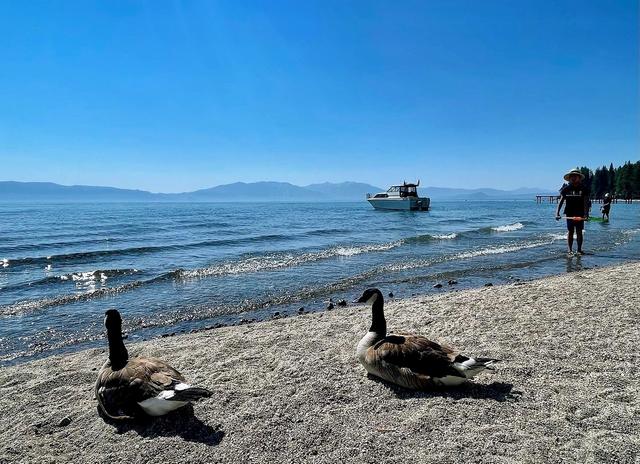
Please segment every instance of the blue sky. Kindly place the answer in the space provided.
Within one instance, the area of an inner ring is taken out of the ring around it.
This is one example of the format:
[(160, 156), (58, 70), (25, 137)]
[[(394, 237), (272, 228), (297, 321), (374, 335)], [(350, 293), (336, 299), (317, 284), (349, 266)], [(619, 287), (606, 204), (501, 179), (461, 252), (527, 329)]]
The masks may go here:
[(307, 2), (165, 1), (18, 1), (0, 0), (0, 180), (51, 181), (67, 184), (111, 185), (167, 192), (185, 191), (235, 181), (277, 180), (303, 184), (321, 181), (355, 180), (384, 186), (402, 179), (421, 178), (424, 185), (504, 188), (557, 186), (564, 171), (577, 164), (596, 165), (640, 159), (638, 68), (638, 3), (634, 1), (328, 1)]

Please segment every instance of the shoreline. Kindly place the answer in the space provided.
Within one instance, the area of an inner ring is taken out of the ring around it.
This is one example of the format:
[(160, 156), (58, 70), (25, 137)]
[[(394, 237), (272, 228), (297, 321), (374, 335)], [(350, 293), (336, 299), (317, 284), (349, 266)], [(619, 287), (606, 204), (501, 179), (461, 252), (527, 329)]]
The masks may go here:
[[(309, 314), (321, 313), (327, 310), (323, 302), (310, 307), (301, 301), (284, 304), (277, 304), (256, 309), (224, 314), (203, 319), (183, 320), (167, 326), (162, 325), (142, 327), (132, 331), (125, 331), (129, 337), (128, 343), (142, 343), (163, 338), (193, 334), (223, 328), (257, 323)], [(533, 277), (521, 278), (510, 276), (506, 277), (484, 278), (480, 277), (481, 273), (472, 277), (472, 282), (466, 282), (459, 272), (443, 271), (434, 275), (434, 279), (424, 280), (424, 291), (406, 296), (403, 295), (393, 301), (441, 295), (447, 293), (472, 290), (482, 288), (487, 284), (500, 286), (564, 275), (565, 273), (536, 273)], [(104, 342), (102, 337), (83, 340), (77, 343), (60, 346), (40, 352), (23, 355), (9, 359), (0, 359), (0, 368), (20, 365), (54, 356), (64, 356), (87, 350), (99, 348)], [(567, 263), (567, 273), (593, 269), (601, 269), (639, 262), (635, 259), (621, 258), (619, 263), (602, 266), (597, 264), (583, 268), (579, 264), (570, 272)], [(459, 279), (454, 286), (447, 285), (447, 280), (452, 277)], [(346, 295), (342, 293), (333, 294), (334, 303)], [(431, 285), (435, 282), (443, 285), (439, 288)], [(567, 258), (568, 263), (580, 257)], [(335, 310), (339, 311), (344, 309), (336, 305)], [(301, 306), (305, 311), (299, 312)], [(529, 266), (525, 262), (522, 266)]]
[(367, 377), (355, 358), (355, 346), (370, 325), (370, 308), (355, 306), (159, 338), (127, 345), (132, 356), (139, 353), (164, 358), (193, 383), (213, 390), (213, 397), (170, 416), (130, 425), (114, 426), (99, 419), (92, 399), (95, 376), (107, 353), (101, 347), (0, 367), (0, 403), (5, 417), (14, 418), (0, 433), (0, 462), (154, 462), (158, 455), (170, 462), (272, 462), (278, 459), (293, 462), (377, 462), (379, 457), (420, 462), (632, 462), (640, 456), (640, 390), (637, 371), (640, 360), (637, 345), (640, 298), (640, 263), (636, 262), (508, 284), (393, 300), (385, 304), (389, 330), (415, 332), (452, 345), (467, 354), (503, 359), (493, 374), (481, 374), (474, 383), (459, 389), (431, 392), (410, 392)]

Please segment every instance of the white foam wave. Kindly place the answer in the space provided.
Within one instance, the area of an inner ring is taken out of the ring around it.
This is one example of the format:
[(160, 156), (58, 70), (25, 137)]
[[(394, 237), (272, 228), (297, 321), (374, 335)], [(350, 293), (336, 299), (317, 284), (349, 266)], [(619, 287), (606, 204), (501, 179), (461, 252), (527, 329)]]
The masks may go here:
[(402, 240), (390, 243), (355, 246), (341, 246), (315, 252), (311, 252), (298, 255), (288, 253), (280, 254), (276, 254), (247, 258), (243, 260), (224, 263), (206, 268), (190, 270), (184, 270), (180, 272), (180, 277), (185, 278), (199, 278), (213, 276), (229, 275), (265, 271), (297, 266), (310, 262), (337, 257), (348, 257), (370, 252), (380, 252), (389, 250), (402, 245)]
[(438, 234), (432, 235), (431, 234), (432, 238), (440, 240), (450, 240), (454, 239), (459, 235), (456, 233), (452, 233), (448, 234)]
[(488, 247), (477, 250), (471, 250), (454, 255), (453, 259), (466, 259), (481, 256), (508, 253), (537, 247), (549, 244), (549, 241), (538, 241), (525, 244)]
[(389, 243), (373, 245), (360, 246), (342, 247), (338, 247), (328, 250), (329, 254), (333, 252), (338, 256), (352, 256), (364, 253), (370, 252), (374, 252), (385, 251), (396, 247), (402, 244), (400, 242), (392, 242), (394, 243)]
[(524, 226), (522, 223), (518, 222), (518, 223), (511, 224), (494, 227), (490, 229), (497, 232), (508, 232), (518, 230), (524, 228)]
[(69, 280), (82, 282), (95, 281), (99, 280), (102, 281), (106, 281), (108, 277), (104, 272), (98, 271), (90, 271), (86, 272), (81, 272), (64, 275), (60, 276), (60, 280)]
[(494, 255), (519, 251), (526, 249), (534, 248), (551, 244), (555, 240), (539, 240), (532, 242), (520, 244), (515, 244), (499, 246), (490, 246), (458, 253), (452, 255), (448, 255), (437, 258), (425, 260), (420, 260), (412, 262), (393, 263), (385, 267), (385, 271), (401, 271), (425, 267), (440, 263), (473, 258), (481, 256)]
[(566, 239), (566, 234), (558, 234), (552, 233), (548, 235), (552, 240), (562, 240)]
[(7, 258), (3, 258), (5, 259), (0, 260), (0, 265), (1, 263), (2, 267), (8, 267), (9, 265), (9, 260)]

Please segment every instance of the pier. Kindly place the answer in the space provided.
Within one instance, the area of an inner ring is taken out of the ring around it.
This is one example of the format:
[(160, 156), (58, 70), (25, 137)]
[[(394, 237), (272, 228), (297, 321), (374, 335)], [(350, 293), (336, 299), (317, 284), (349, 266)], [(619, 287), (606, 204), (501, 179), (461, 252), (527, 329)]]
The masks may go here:
[(546, 200), (550, 203), (555, 203), (559, 201), (561, 197), (559, 196), (561, 195), (536, 195), (536, 203), (542, 203)]
[[(560, 200), (561, 196), (559, 195), (550, 195), (546, 194), (544, 195), (536, 195), (536, 203), (542, 203), (547, 202), (552, 203), (556, 203)], [(614, 204), (619, 203), (630, 204), (634, 202), (640, 201), (639, 199), (626, 198), (622, 198), (612, 197), (612, 203)], [(594, 203), (603, 203), (604, 198), (593, 198), (590, 200)]]

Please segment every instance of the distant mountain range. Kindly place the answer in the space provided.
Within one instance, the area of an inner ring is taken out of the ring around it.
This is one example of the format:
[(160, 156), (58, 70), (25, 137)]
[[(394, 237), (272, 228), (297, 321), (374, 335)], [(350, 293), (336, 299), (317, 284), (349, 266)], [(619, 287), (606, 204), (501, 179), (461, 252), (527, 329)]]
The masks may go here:
[[(374, 193), (386, 190), (369, 184), (354, 182), (330, 183), (328, 182), (303, 186), (298, 186), (284, 182), (260, 182), (248, 183), (240, 182), (184, 193), (153, 193), (141, 190), (122, 189), (110, 187), (84, 186), (79, 185), (69, 186), (45, 182), (28, 182), (0, 181), (0, 201), (96, 202), (163, 201), (342, 201), (359, 201), (365, 198), (366, 193)], [(420, 188), (420, 194), (437, 200), (527, 199), (538, 193), (545, 194), (556, 193), (545, 190), (526, 188), (508, 191), (487, 188), (477, 189), (467, 189), (432, 187)]]

